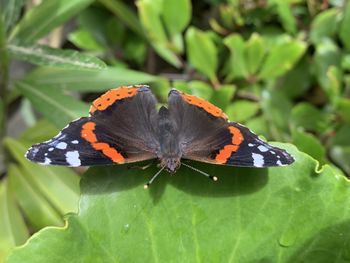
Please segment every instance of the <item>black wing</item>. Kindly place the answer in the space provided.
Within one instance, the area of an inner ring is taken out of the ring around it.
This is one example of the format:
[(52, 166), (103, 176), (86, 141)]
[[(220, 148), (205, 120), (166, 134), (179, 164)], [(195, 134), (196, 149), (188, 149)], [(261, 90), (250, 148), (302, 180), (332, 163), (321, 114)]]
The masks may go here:
[(177, 132), (182, 150), (183, 154), (183, 158), (188, 159), (217, 164), (251, 167), (260, 167), (281, 166), (290, 164), (295, 160), (284, 150), (273, 146), (261, 140), (247, 128), (237, 123), (229, 122), (225, 114), (219, 108), (204, 100), (191, 95), (184, 94), (176, 90), (172, 90), (169, 95), (169, 110), (171, 118), (175, 121), (178, 130)]
[(28, 150), (26, 156), (29, 160), (43, 164), (49, 164), (73, 166), (84, 166), (119, 163), (126, 163), (133, 162), (155, 158), (155, 150), (159, 146), (155, 135), (155, 131), (157, 115), (156, 104), (156, 99), (147, 86), (129, 86), (110, 90), (94, 101), (90, 109), (90, 116), (81, 118), (72, 122), (51, 140), (34, 145)]

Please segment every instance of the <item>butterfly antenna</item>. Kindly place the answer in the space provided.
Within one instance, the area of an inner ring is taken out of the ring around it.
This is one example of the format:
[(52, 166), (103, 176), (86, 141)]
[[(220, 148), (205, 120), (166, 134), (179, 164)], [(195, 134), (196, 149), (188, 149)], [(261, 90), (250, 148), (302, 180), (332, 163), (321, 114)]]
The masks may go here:
[(144, 189), (148, 189), (152, 183), (156, 178), (165, 168), (165, 166), (163, 166), (151, 179), (148, 183), (144, 185)]
[(183, 162), (182, 161), (182, 165), (183, 165), (203, 175), (214, 181), (216, 181), (219, 179), (215, 176), (209, 175), (209, 174), (202, 171), (194, 167)]

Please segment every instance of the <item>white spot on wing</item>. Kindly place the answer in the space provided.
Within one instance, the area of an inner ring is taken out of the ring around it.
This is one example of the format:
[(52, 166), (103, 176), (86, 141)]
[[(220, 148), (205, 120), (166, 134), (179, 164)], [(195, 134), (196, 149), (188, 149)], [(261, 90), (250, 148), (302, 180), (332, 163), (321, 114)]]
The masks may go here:
[(255, 144), (249, 143), (248, 146), (251, 147), (255, 146)]
[(43, 161), (41, 164), (46, 165), (47, 165), (51, 164), (51, 160), (49, 158), (45, 157), (44, 163)]
[(283, 165), (280, 160), (277, 160), (276, 164), (280, 166), (282, 166)]
[(258, 148), (261, 152), (267, 152), (268, 150), (268, 148), (262, 145), (259, 145)]
[(79, 152), (77, 151), (68, 151), (66, 154), (66, 161), (69, 165), (74, 167), (82, 165), (81, 164), (81, 162), (79, 158)]
[(275, 155), (275, 152), (271, 150), (270, 153), (274, 155)]
[(63, 150), (67, 148), (67, 143), (63, 142), (59, 142), (56, 146), (56, 148), (61, 149)]
[(49, 151), (53, 151), (54, 149), (55, 148), (51, 147), (47, 150)]
[(80, 142), (78, 140), (74, 140), (70, 142), (73, 144), (78, 144)]
[(255, 153), (252, 153), (253, 163), (255, 167), (263, 167), (264, 163), (264, 159), (263, 155)]

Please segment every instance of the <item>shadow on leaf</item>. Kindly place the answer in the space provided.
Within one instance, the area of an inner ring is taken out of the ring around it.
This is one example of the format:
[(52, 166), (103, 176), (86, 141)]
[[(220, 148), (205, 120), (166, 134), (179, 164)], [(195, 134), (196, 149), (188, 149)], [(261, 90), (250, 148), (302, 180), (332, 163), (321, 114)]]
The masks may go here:
[[(258, 191), (266, 185), (268, 181), (268, 169), (244, 168), (210, 165), (196, 162), (190, 163), (192, 165), (201, 170), (218, 177), (218, 181), (214, 182), (202, 175), (188, 168), (183, 166), (173, 175), (170, 174), (165, 171), (161, 173), (148, 190), (155, 204), (163, 194), (168, 184), (193, 195), (216, 197), (232, 196), (249, 194)], [(101, 194), (125, 191), (135, 187), (139, 187), (140, 191), (144, 191), (143, 186), (159, 169), (155, 164), (146, 170), (130, 169), (131, 165), (116, 165), (91, 168), (85, 175), (81, 183), (83, 193), (90, 195), (97, 195)]]

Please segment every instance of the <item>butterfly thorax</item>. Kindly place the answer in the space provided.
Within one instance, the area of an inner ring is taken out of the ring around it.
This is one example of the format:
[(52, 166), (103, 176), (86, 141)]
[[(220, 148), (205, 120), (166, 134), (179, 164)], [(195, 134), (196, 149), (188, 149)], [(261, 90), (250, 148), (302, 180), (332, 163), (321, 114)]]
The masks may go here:
[(177, 130), (175, 122), (169, 118), (169, 112), (167, 108), (163, 107), (159, 110), (158, 128), (159, 144), (160, 149), (158, 153), (158, 157), (161, 161), (161, 167), (165, 167), (165, 169), (172, 173), (173, 173), (180, 167), (181, 151), (177, 136)]

